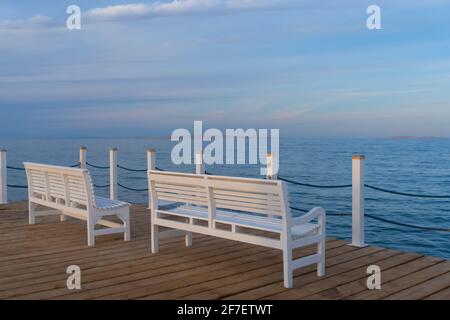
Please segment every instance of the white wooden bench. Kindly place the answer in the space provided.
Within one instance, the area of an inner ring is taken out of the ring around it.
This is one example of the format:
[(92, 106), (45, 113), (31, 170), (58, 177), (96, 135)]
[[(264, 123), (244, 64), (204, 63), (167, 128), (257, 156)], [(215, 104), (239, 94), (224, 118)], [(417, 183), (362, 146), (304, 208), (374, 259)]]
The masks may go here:
[[(183, 231), (186, 236), (186, 246), (191, 245), (192, 238), (191, 233), (198, 233), (283, 250), (284, 287), (289, 288), (293, 287), (293, 270), (311, 264), (317, 264), (317, 272), (319, 276), (325, 275), (325, 243), (326, 239), (325, 212), (323, 208), (314, 208), (308, 213), (300, 217), (292, 217), (289, 206), (285, 182), (274, 180), (253, 179), (207, 175), (200, 175), (171, 172), (163, 172), (151, 170), (148, 173), (151, 202), (151, 249), (154, 254), (159, 251), (160, 226)], [(317, 244), (317, 252), (311, 255), (294, 260), (292, 250), (306, 245)], [(168, 209), (157, 206), (162, 201), (171, 201), (178, 205)]]
[[(89, 171), (85, 169), (72, 168), (32, 163), (24, 163), (28, 182), (29, 210), (29, 224), (35, 224), (35, 217), (56, 214), (61, 216), (61, 221), (66, 221), (66, 215), (87, 221), (87, 226), (88, 246), (95, 246), (95, 236), (117, 233), (124, 233), (124, 241), (130, 241), (130, 233), (129, 204), (125, 202), (99, 197), (94, 195), (92, 180)], [(104, 218), (108, 216), (117, 216), (123, 223), (113, 222)], [(48, 208), (52, 208), (53, 210), (37, 210), (38, 205)], [(96, 225), (104, 227), (96, 229)]]

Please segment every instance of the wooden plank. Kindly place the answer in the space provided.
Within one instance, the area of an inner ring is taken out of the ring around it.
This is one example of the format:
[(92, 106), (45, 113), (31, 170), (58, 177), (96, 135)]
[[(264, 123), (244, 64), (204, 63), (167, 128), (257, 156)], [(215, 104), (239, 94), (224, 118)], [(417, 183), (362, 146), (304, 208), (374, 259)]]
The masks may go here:
[[(248, 288), (239, 293), (224, 297), (224, 299), (235, 300), (235, 299), (252, 300), (260, 299), (270, 295), (281, 293), (290, 290), (285, 288), (284, 288), (282, 284), (278, 282), (267, 283), (261, 282), (261, 279), (253, 279), (254, 289)], [(368, 247), (362, 248), (348, 247), (354, 249), (344, 253), (332, 259), (332, 267), (344, 263), (351, 262), (358, 258), (367, 256), (373, 254), (373, 253), (382, 251), (382, 249)], [(301, 285), (297, 277), (302, 274), (301, 270), (296, 270), (294, 273), (294, 284), (297, 286), (303, 286), (305, 280), (304, 278)], [(327, 265), (326, 272), (329, 276), (330, 273), (330, 269)], [(316, 281), (317, 279), (310, 279), (310, 281)], [(330, 262), (329, 260), (326, 265)]]
[(447, 287), (447, 288), (432, 294), (425, 298), (425, 300), (450, 300), (450, 287)]
[[(120, 288), (133, 281), (139, 282), (140, 279), (151, 277), (155, 279), (163, 277), (169, 277), (177, 273), (175, 271), (182, 271), (186, 268), (203, 267), (209, 263), (231, 260), (239, 255), (240, 250), (237, 251), (231, 246), (213, 252), (207, 251), (204, 256), (192, 255), (187, 255), (181, 260), (179, 256), (171, 260), (158, 259), (154, 256), (147, 258), (147, 263), (141, 264), (129, 264), (127, 268), (120, 267), (110, 270), (97, 269), (93, 272), (82, 272), (82, 290), (75, 293), (67, 289), (65, 282), (67, 275), (63, 275), (58, 279), (53, 279), (49, 282), (25, 287), (21, 287), (4, 293), (0, 293), (0, 296), (28, 298), (33, 298), (48, 299), (68, 294), (75, 298), (80, 295), (85, 296), (89, 298), (92, 293), (96, 294), (92, 289), (102, 292), (110, 289), (107, 287), (112, 286)], [(254, 256), (259, 248), (251, 248), (242, 251)], [(80, 268), (84, 270), (83, 264), (80, 264)]]
[(419, 284), (425, 281), (430, 280), (436, 277), (449, 271), (450, 269), (449, 264), (441, 260), (441, 261), (436, 263), (431, 266), (409, 274), (387, 283), (382, 284), (382, 290), (377, 290), (365, 291), (356, 295), (348, 297), (350, 299), (367, 300), (382, 299), (386, 298), (391, 295), (406, 289), (410, 288)]
[(446, 288), (450, 286), (450, 272), (448, 272), (430, 280), (425, 281), (419, 284), (409, 288), (396, 293), (385, 298), (389, 300), (402, 300), (406, 299), (411, 300), (415, 300), (422, 299), (434, 293)]
[[(73, 219), (60, 223), (58, 216), (39, 217), (36, 225), (28, 225), (28, 210), (26, 202), (0, 205), (0, 298), (19, 299), (248, 299), (450, 299), (450, 262), (435, 258), (372, 247), (358, 248), (347, 246), (345, 241), (331, 239), (327, 241), (327, 276), (322, 278), (316, 277), (315, 266), (309, 266), (295, 271), (295, 289), (284, 289), (283, 282), (281, 251), (203, 235), (194, 234), (193, 247), (185, 248), (183, 235), (162, 240), (160, 253), (152, 256), (149, 251), (149, 212), (144, 206), (131, 206), (132, 242), (124, 242), (122, 235), (106, 236), (99, 237), (95, 247), (89, 248), (86, 244), (86, 223)], [(82, 268), (82, 291), (69, 291), (66, 287), (66, 266), (76, 264)], [(382, 270), (382, 290), (369, 291), (366, 287), (366, 267), (371, 264), (378, 264)], [(295, 256), (313, 253), (313, 246), (296, 251)]]
[[(428, 279), (421, 283), (402, 291), (396, 293), (385, 298), (385, 299), (390, 300), (402, 300), (406, 299), (411, 300), (415, 300), (422, 299), (449, 286), (450, 284), (450, 272), (446, 272), (448, 273), (438, 275), (437, 277), (430, 280)], [(438, 268), (442, 268), (443, 272), (446, 270), (450, 270), (450, 264), (440, 263)]]
[[(203, 282), (195, 285), (190, 285), (186, 287), (181, 287), (171, 291), (142, 297), (142, 299), (177, 299), (181, 298), (186, 299), (220, 299), (224, 296), (232, 294), (237, 292), (241, 292), (247, 288), (255, 288), (250, 282), (254, 279), (258, 278), (257, 285), (262, 285), (264, 281), (268, 283), (273, 282), (279, 283), (283, 281), (281, 260), (276, 260), (280, 263), (278, 263), (266, 268), (261, 268), (225, 277)], [(353, 247), (347, 246), (344, 241), (339, 240), (327, 242), (328, 257), (332, 257), (357, 249)], [(302, 268), (303, 273), (313, 272), (314, 266)], [(313, 252), (315, 248), (310, 248), (309, 252)], [(329, 263), (332, 263), (331, 258)]]

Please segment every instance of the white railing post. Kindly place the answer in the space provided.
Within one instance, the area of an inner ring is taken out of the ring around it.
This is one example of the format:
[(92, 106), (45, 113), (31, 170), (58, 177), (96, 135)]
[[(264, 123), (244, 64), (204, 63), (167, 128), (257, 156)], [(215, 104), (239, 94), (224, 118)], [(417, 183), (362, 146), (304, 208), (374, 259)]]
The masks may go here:
[(270, 152), (268, 152), (267, 155), (267, 159), (266, 164), (267, 168), (266, 179), (272, 180), (276, 180), (277, 179), (277, 175), (278, 174), (274, 173), (273, 159), (273, 154)]
[(205, 172), (203, 161), (203, 152), (201, 151), (197, 151), (195, 155), (196, 175), (197, 174), (204, 174)]
[(156, 156), (155, 151), (154, 149), (148, 149), (147, 152), (147, 169), (150, 170), (155, 170), (156, 166), (156, 164), (155, 159), (156, 161), (155, 154)]
[[(266, 179), (271, 180), (276, 180), (278, 175), (274, 174), (273, 160), (273, 156), (272, 152), (268, 152), (266, 155)], [(274, 216), (269, 214), (268, 216), (269, 218), (273, 218)], [(272, 202), (272, 199), (268, 199)]]
[(80, 164), (80, 168), (84, 169), (86, 168), (87, 156), (87, 148), (85, 147), (81, 147), (80, 150), (80, 158), (79, 160)]
[[(156, 168), (156, 157), (155, 150), (153, 149), (148, 149), (147, 152), (147, 169), (150, 170), (155, 170)], [(151, 205), (150, 188), (150, 183), (149, 186), (149, 192), (147, 193), (148, 195), (148, 209), (151, 209)]]
[(118, 149), (116, 148), (111, 148), (109, 151), (109, 157), (110, 185), (110, 199), (113, 200), (117, 200), (118, 198), (118, 188), (117, 181), (118, 161), (117, 157)]
[(1, 149), (0, 152), (0, 204), (6, 204), (8, 199), (7, 198), (7, 150)]
[(357, 247), (363, 247), (367, 246), (365, 243), (364, 223), (365, 205), (365, 197), (364, 193), (365, 183), (365, 178), (364, 165), (365, 157), (362, 155), (354, 155), (352, 158), (352, 244), (350, 245)]

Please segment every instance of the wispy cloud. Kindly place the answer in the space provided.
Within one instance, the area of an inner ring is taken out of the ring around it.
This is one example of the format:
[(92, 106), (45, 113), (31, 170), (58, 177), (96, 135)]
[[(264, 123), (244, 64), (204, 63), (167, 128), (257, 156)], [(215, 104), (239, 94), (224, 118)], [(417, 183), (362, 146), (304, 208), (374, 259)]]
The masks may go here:
[(193, 14), (196, 13), (221, 12), (232, 11), (280, 7), (294, 2), (290, 0), (173, 0), (169, 2), (161, 2), (125, 4), (113, 5), (104, 7), (94, 8), (87, 11), (86, 16), (92, 20), (104, 20), (127, 19), (135, 18)]
[(24, 19), (10, 20), (6, 20), (0, 21), (0, 29), (26, 29), (44, 26), (48, 25), (51, 21), (52, 20), (50, 17), (43, 15), (36, 15), (29, 18)]

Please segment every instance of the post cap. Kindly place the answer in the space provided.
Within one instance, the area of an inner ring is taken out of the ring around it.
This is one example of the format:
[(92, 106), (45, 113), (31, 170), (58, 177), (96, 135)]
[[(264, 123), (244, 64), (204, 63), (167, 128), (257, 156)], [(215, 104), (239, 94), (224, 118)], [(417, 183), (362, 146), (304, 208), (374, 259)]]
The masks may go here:
[(5, 149), (0, 149), (0, 152), (7, 152), (7, 150)]
[(267, 152), (267, 156), (269, 157), (272, 156), (272, 152)]
[(147, 151), (149, 152), (153, 152), (154, 154), (155, 150), (155, 149), (152, 148), (148, 148)]
[(363, 155), (353, 155), (352, 158), (354, 160), (364, 160), (367, 158)]
[(109, 149), (111, 150), (109, 151), (117, 151), (119, 150), (115, 147), (113, 147)]
[(87, 150), (87, 147), (83, 146), (79, 148), (81, 149), (79, 150)]

